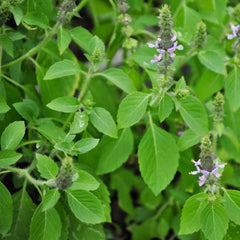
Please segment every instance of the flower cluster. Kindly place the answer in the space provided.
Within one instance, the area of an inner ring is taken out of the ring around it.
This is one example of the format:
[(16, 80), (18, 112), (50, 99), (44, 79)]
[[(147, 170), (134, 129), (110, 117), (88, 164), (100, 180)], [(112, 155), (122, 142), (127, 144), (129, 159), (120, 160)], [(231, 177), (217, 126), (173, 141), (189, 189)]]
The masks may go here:
[(220, 92), (218, 92), (215, 97), (213, 103), (214, 107), (213, 111), (214, 115), (214, 123), (218, 123), (223, 121), (224, 111), (224, 97), (222, 93)]
[(193, 171), (188, 174), (195, 175), (200, 173), (203, 175), (199, 177), (199, 186), (203, 186), (205, 184), (207, 185), (207, 189), (213, 193), (214, 194), (217, 188), (217, 183), (221, 175), (221, 174), (218, 173), (219, 168), (224, 168), (226, 164), (219, 164), (218, 160), (214, 163), (213, 159), (216, 157), (211, 153), (213, 152), (212, 148), (212, 144), (208, 135), (201, 140), (201, 144), (200, 149), (201, 147), (200, 159), (197, 161), (192, 160), (196, 168), (196, 171)]
[(233, 32), (232, 34), (227, 34), (227, 38), (230, 40), (237, 37), (240, 37), (240, 25), (235, 26), (231, 23), (230, 22), (231, 28)]
[(63, 159), (62, 165), (60, 171), (60, 172), (57, 179), (56, 180), (56, 186), (60, 189), (66, 189), (69, 185), (70, 187), (72, 183), (73, 171), (74, 167), (73, 166), (73, 162), (71, 157), (67, 157)]
[(155, 43), (148, 43), (148, 46), (151, 48), (156, 48), (156, 49), (159, 54), (160, 55), (154, 55), (154, 59), (152, 60), (151, 61), (152, 64), (157, 63), (158, 65), (162, 65), (161, 61), (165, 58), (164, 57), (166, 58), (166, 56), (162, 56), (167, 53), (171, 55), (170, 56), (172, 59), (175, 55), (175, 53), (174, 53), (176, 49), (181, 50), (183, 49), (183, 47), (182, 45), (178, 45), (177, 46), (178, 42), (174, 40), (176, 40), (176, 35), (175, 35), (171, 38), (172, 46), (167, 49), (161, 49), (160, 47), (162, 39), (159, 37)]
[(155, 43), (148, 43), (149, 48), (156, 48), (158, 54), (154, 55), (154, 59), (150, 61), (152, 64), (157, 63), (158, 66), (163, 66), (163, 69), (160, 70), (161, 73), (165, 74), (167, 70), (168, 66), (170, 66), (173, 62), (173, 58), (175, 55), (175, 50), (182, 50), (184, 46), (178, 44), (176, 40), (176, 35), (173, 34), (172, 30), (173, 24), (171, 16), (169, 9), (167, 5), (164, 5), (162, 9), (160, 10), (159, 21), (160, 19), (159, 24), (160, 30), (159, 35)]
[(71, 15), (73, 11), (76, 7), (76, 5), (75, 0), (64, 0), (59, 8), (58, 14), (57, 18), (59, 22), (64, 23), (66, 23), (70, 21), (71, 17)]
[[(214, 168), (210, 171), (209, 171), (202, 169), (201, 162), (200, 158), (198, 161), (196, 161), (192, 160), (197, 170), (195, 171), (190, 172), (189, 174), (194, 175), (199, 174), (197, 173), (202, 173), (203, 175), (199, 177), (199, 186), (203, 186), (207, 180), (217, 180), (222, 175), (218, 173), (218, 169), (220, 168), (224, 168), (226, 164), (227, 163), (221, 164), (220, 165), (218, 161), (214, 164)], [(213, 179), (214, 178), (216, 179)]]
[(137, 40), (131, 37), (134, 31), (134, 29), (128, 24), (133, 21), (130, 15), (126, 13), (130, 6), (127, 4), (125, 0), (119, 0), (117, 5), (116, 7), (117, 11), (121, 14), (117, 17), (119, 23), (123, 24), (123, 26), (121, 30), (122, 34), (126, 37), (123, 43), (123, 48), (127, 49), (128, 50), (134, 50), (137, 46), (138, 43)]

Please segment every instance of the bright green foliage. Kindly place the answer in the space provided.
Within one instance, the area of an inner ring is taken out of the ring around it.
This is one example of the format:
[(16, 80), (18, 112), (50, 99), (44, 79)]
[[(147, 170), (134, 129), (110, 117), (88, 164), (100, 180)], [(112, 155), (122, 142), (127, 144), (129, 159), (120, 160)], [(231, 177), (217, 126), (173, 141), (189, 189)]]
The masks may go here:
[(239, 240), (240, 232), (240, 60), (240, 5), (237, 0), (166, 0), (162, 1), (128, 0), (78, 0), (0, 0), (0, 215), (0, 240), (100, 240), (123, 239), (143, 240), (162, 239), (203, 240)]
[(194, 195), (187, 200), (182, 211), (181, 220), (180, 231), (179, 233), (180, 235), (185, 234), (190, 234), (194, 232), (199, 231), (201, 228), (200, 217), (202, 210), (206, 205), (206, 201), (204, 201), (204, 197), (208, 196), (207, 195), (203, 193), (199, 193), (199, 194)]
[(230, 219), (237, 224), (240, 225), (240, 194), (238, 191), (234, 190), (226, 190), (224, 193), (224, 197), (226, 201), (224, 202), (224, 206), (227, 212)]
[(103, 209), (100, 201), (91, 193), (84, 190), (70, 190), (72, 191), (67, 191), (67, 197), (69, 205), (71, 209), (74, 214), (80, 221), (93, 224), (104, 222), (105, 220)]
[(17, 162), (22, 156), (23, 155), (10, 150), (5, 150), (0, 152), (0, 166), (2, 167), (11, 165)]
[(208, 131), (208, 120), (206, 111), (201, 103), (198, 99), (191, 96), (188, 96), (188, 97), (182, 100), (181, 101), (181, 105), (179, 110), (183, 118), (192, 131), (194, 131), (197, 135), (202, 136), (204, 136)]
[(220, 203), (216, 202), (209, 202), (201, 212), (200, 220), (201, 226), (202, 231), (203, 231), (206, 238), (210, 240), (222, 239), (223, 237), (226, 233), (228, 226), (228, 218), (227, 213), (223, 206)]
[(59, 189), (51, 189), (53, 190), (49, 190), (44, 197), (43, 202), (43, 206), (42, 210), (45, 211), (46, 211), (54, 207), (59, 199), (60, 198), (60, 194), (58, 190)]
[(13, 195), (13, 221), (10, 232), (10, 236), (9, 239), (14, 239), (19, 240), (24, 239), (28, 239), (29, 233), (29, 227), (32, 216), (35, 209), (35, 205), (25, 189), (22, 189)]
[(239, 94), (240, 88), (240, 71), (238, 68), (234, 68), (226, 80), (225, 88), (226, 92), (226, 96), (229, 102), (231, 108), (234, 112), (238, 110), (240, 106), (240, 98)]
[(44, 76), (44, 80), (50, 80), (67, 76), (72, 75), (79, 73), (80, 73), (80, 69), (78, 65), (73, 61), (69, 60), (65, 60), (58, 62), (51, 66)]
[(62, 226), (60, 218), (58, 213), (54, 208), (50, 209), (47, 211), (42, 211), (42, 205), (39, 205), (36, 209), (33, 215), (30, 226), (30, 235), (29, 239), (32, 240), (48, 240), (46, 239), (58, 240), (60, 236), (61, 232), (61, 228)]
[(80, 154), (86, 153), (87, 152), (91, 150), (96, 147), (99, 141), (99, 139), (90, 138), (86, 138), (84, 139), (83, 139), (75, 143), (73, 150), (79, 153)]
[(143, 93), (137, 92), (133, 92), (135, 93), (130, 94), (124, 99), (122, 101), (120, 105), (119, 104), (118, 117), (117, 115), (119, 128), (127, 128), (137, 123), (143, 116), (146, 111), (149, 95)]
[(68, 113), (75, 112), (79, 109), (79, 103), (77, 99), (73, 97), (67, 96), (69, 97), (65, 96), (67, 97), (63, 97), (57, 98), (51, 101), (47, 106), (48, 107), (51, 109), (56, 111)]
[(119, 134), (118, 139), (108, 138), (110, 137), (105, 136), (99, 144), (100, 154), (97, 167), (97, 172), (98, 174), (102, 174), (107, 173), (113, 171), (118, 168), (125, 162), (126, 162), (128, 158), (132, 151), (133, 145), (133, 137), (132, 133), (130, 129), (124, 129), (119, 132)]
[(98, 108), (94, 108), (94, 109), (91, 113), (90, 118), (92, 123), (97, 129), (99, 131), (113, 138), (117, 138), (117, 130), (116, 125), (111, 115), (108, 111), (103, 108), (97, 107)]
[(120, 69), (112, 68), (113, 69), (109, 69), (99, 74), (98, 75), (102, 76), (127, 93), (131, 93), (131, 92), (135, 91), (135, 87), (132, 82), (130, 78), (129, 78), (127, 74)]
[(86, 171), (78, 169), (77, 170), (78, 178), (73, 183), (69, 188), (69, 189), (73, 190), (77, 190), (79, 189), (88, 191), (92, 191), (98, 189), (98, 188), (100, 184), (93, 176)]
[(1, 139), (1, 149), (4, 150), (15, 150), (21, 141), (24, 136), (25, 132), (25, 125), (23, 121), (16, 121), (12, 123), (8, 125), (8, 126), (4, 131), (2, 134)]
[[(178, 164), (178, 158), (179, 158), (177, 146), (173, 138), (170, 134), (156, 126), (157, 125), (152, 124), (145, 134), (140, 143), (138, 152), (139, 158), (139, 162), (141, 174), (144, 180), (148, 185), (155, 195), (157, 195), (170, 183), (174, 176), (176, 172)], [(171, 151), (167, 150), (171, 148)]]
[(17, 112), (25, 119), (30, 122), (36, 120), (39, 114), (39, 109), (37, 105), (33, 100), (29, 99), (24, 99), (23, 102), (14, 103), (13, 105)]
[(58, 167), (56, 163), (50, 158), (46, 156), (39, 154), (36, 155), (37, 161), (37, 167), (42, 177), (48, 179), (55, 178), (58, 173)]
[(3, 235), (5, 235), (9, 230), (11, 226), (12, 222), (13, 211), (13, 207), (12, 198), (7, 188), (1, 183), (0, 184), (0, 210), (1, 214), (0, 223), (0, 233)]

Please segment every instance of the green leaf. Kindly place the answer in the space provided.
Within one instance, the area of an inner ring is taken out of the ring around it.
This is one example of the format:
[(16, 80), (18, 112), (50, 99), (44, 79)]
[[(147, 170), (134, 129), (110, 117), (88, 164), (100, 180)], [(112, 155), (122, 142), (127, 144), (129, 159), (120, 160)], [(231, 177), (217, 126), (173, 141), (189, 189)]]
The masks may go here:
[(61, 112), (70, 113), (75, 112), (80, 108), (80, 104), (76, 97), (75, 98), (70, 96), (66, 96), (64, 97), (60, 97), (53, 100), (49, 103), (47, 105), (50, 109)]
[(37, 167), (42, 177), (46, 179), (51, 179), (55, 178), (58, 173), (58, 167), (56, 163), (50, 158), (46, 156), (40, 154), (36, 154), (37, 162)]
[(81, 48), (87, 52), (89, 52), (89, 44), (92, 37), (93, 37), (91, 33), (88, 32), (85, 28), (81, 27), (75, 27), (77, 28), (73, 28), (70, 32), (71, 36), (75, 43), (77, 43)]
[(100, 201), (91, 193), (84, 190), (70, 190), (72, 191), (67, 191), (67, 197), (69, 205), (71, 209), (74, 214), (80, 221), (91, 224), (95, 224), (100, 223), (105, 221), (104, 213), (103, 208)]
[(178, 147), (180, 151), (183, 151), (193, 146), (194, 145), (195, 145), (200, 142), (201, 136), (198, 135), (190, 129), (187, 129), (182, 136), (181, 135), (178, 141)]
[(92, 124), (96, 127), (98, 131), (104, 133), (104, 134), (114, 138), (117, 138), (117, 130), (116, 125), (110, 113), (106, 110), (103, 108), (97, 107), (92, 110), (90, 117)]
[(28, 239), (29, 235), (29, 227), (35, 206), (32, 201), (27, 192), (26, 189), (22, 189), (13, 195), (13, 222), (11, 232), (11, 238), (17, 240)]
[(202, 75), (200, 79), (197, 83), (196, 89), (196, 93), (198, 97), (200, 100), (204, 100), (210, 97), (215, 93), (223, 88), (224, 84), (224, 76), (216, 73), (209, 70), (206, 70)]
[(82, 154), (87, 152), (91, 150), (96, 147), (99, 141), (99, 139), (91, 138), (83, 138), (85, 139), (81, 139), (81, 140), (76, 142), (73, 148), (73, 151), (75, 151), (79, 154)]
[(4, 98), (0, 95), (0, 114), (8, 112), (10, 109), (10, 108), (7, 104)]
[(0, 182), (0, 211), (1, 215), (0, 220), (0, 232), (3, 236), (4, 235), (8, 232), (10, 228), (12, 223), (13, 207), (12, 199), (11, 195), (6, 187)]
[(61, 234), (61, 220), (58, 213), (54, 208), (50, 209), (47, 211), (42, 211), (42, 204), (37, 207), (37, 208), (34, 213), (30, 226), (30, 235), (29, 240), (58, 240)]
[(224, 59), (223, 56), (222, 56), (217, 53), (213, 51), (201, 51), (198, 55), (199, 61), (207, 68), (214, 72), (224, 75), (225, 73)]
[(49, 26), (49, 24), (47, 16), (40, 11), (36, 11), (34, 12), (30, 12), (26, 14), (23, 18), (23, 21), (27, 24), (31, 26), (35, 26), (45, 29)]
[(68, 31), (66, 30), (62, 27), (60, 27), (58, 31), (58, 46), (60, 54), (61, 56), (63, 53), (68, 47), (71, 41), (71, 37)]
[(201, 18), (198, 12), (197, 12), (191, 8), (187, 7), (185, 3), (177, 10), (173, 18), (174, 23), (177, 28), (181, 28), (183, 33), (189, 33), (193, 35), (194, 32), (195, 34), (197, 23), (201, 21)]
[(21, 8), (17, 6), (14, 6), (12, 10), (11, 10), (13, 14), (15, 22), (18, 27), (21, 22), (23, 18), (23, 12)]
[(172, 98), (167, 94), (165, 94), (159, 105), (159, 111), (158, 109), (159, 117), (160, 121), (163, 122), (171, 113), (174, 107), (174, 104)]
[(13, 53), (13, 44), (10, 38), (5, 34), (3, 35), (4, 34), (0, 34), (0, 44), (5, 52), (12, 57), (14, 56)]
[(43, 206), (42, 211), (46, 211), (54, 207), (58, 201), (60, 197), (60, 194), (57, 188), (50, 190), (45, 194), (45, 195), (43, 199)]
[(77, 169), (78, 176), (79, 176), (77, 180), (73, 182), (71, 186), (67, 189), (74, 190), (81, 190), (92, 191), (98, 189), (98, 188), (100, 184), (92, 175), (85, 171), (80, 169)]
[(193, 132), (195, 132), (197, 135), (202, 136), (206, 135), (208, 132), (208, 117), (205, 109), (200, 101), (196, 98), (192, 96), (188, 96), (184, 99), (180, 100), (181, 105), (179, 111), (180, 109), (180, 113), (184, 120)]
[(97, 74), (98, 75), (102, 76), (127, 93), (130, 93), (136, 91), (136, 89), (132, 81), (124, 71), (120, 69), (112, 68), (110, 69), (108, 69), (101, 73)]
[(224, 193), (224, 197), (226, 201), (224, 202), (224, 206), (227, 212), (230, 219), (237, 224), (240, 225), (240, 192), (235, 190), (225, 190)]
[(200, 221), (200, 217), (202, 209), (203, 209), (206, 204), (207, 203), (201, 199), (207, 196), (207, 194), (203, 193), (198, 193), (198, 194), (191, 196), (185, 203), (182, 212), (181, 217), (180, 230), (179, 235), (189, 234), (199, 231), (201, 227)]
[(226, 98), (228, 99), (230, 106), (231, 110), (235, 112), (239, 109), (240, 105), (240, 93), (239, 95), (240, 89), (240, 71), (237, 67), (233, 67), (235, 68), (231, 71), (226, 80), (225, 86), (226, 94)]
[(216, 202), (209, 202), (207, 206), (201, 211), (200, 221), (201, 225), (201, 229), (203, 232), (206, 238), (210, 240), (215, 240), (222, 239), (226, 233), (227, 232), (228, 224), (228, 216), (226, 211), (222, 205), (220, 203)]
[(80, 68), (77, 63), (71, 60), (66, 59), (62, 61), (60, 61), (55, 63), (49, 68), (44, 77), (44, 80), (50, 80), (63, 77), (77, 74), (81, 72)]
[[(139, 146), (138, 150), (139, 162), (140, 171), (143, 178), (146, 183), (156, 196), (170, 183), (174, 176), (176, 172), (178, 166), (178, 162), (179, 156), (177, 146), (174, 139), (170, 134), (158, 127), (152, 123), (150, 123), (151, 125), (141, 140)], [(171, 149), (171, 151), (168, 150)]]
[(25, 133), (25, 125), (23, 121), (15, 121), (7, 126), (7, 127), (3, 132), (1, 138), (1, 149), (4, 150), (15, 150), (23, 138)]
[(39, 108), (38, 106), (33, 100), (29, 99), (23, 99), (23, 102), (14, 103), (13, 105), (17, 112), (25, 119), (30, 122), (34, 120), (38, 117), (39, 113)]
[(140, 120), (143, 116), (145, 114), (148, 102), (149, 96), (150, 95), (140, 92), (135, 92), (130, 94), (125, 98), (123, 99), (119, 106), (117, 118), (118, 120), (119, 128), (127, 128), (135, 124), (140, 121)]
[(17, 162), (22, 156), (22, 154), (14, 152), (15, 151), (6, 150), (4, 150), (0, 152), (0, 166), (3, 167), (11, 165)]
[(85, 130), (88, 125), (88, 121), (89, 119), (88, 115), (86, 111), (82, 111), (84, 112), (76, 112), (74, 116), (74, 119), (71, 126), (70, 131), (71, 134), (76, 134), (80, 133)]
[[(85, 224), (81, 222), (72, 214), (69, 216), (69, 214), (68, 214), (70, 222), (69, 225), (69, 237), (68, 235), (69, 240), (102, 240), (106, 240), (106, 237), (103, 229), (103, 225), (101, 224), (95, 224), (93, 225)], [(78, 238), (76, 239), (76, 235)]]
[(51, 121), (47, 119), (48, 120), (44, 119), (43, 120), (42, 122), (41, 120), (39, 126), (35, 128), (38, 132), (39, 132), (52, 143), (54, 144), (58, 142), (62, 142), (63, 138), (64, 140), (66, 136), (66, 134), (62, 128), (58, 127)]
[(99, 145), (100, 153), (99, 160), (98, 158), (97, 173), (100, 174), (105, 174), (113, 171), (118, 168), (125, 162), (126, 162), (133, 149), (133, 137), (132, 133), (130, 129), (123, 129), (120, 133), (118, 139), (113, 139), (106, 136), (105, 135)]

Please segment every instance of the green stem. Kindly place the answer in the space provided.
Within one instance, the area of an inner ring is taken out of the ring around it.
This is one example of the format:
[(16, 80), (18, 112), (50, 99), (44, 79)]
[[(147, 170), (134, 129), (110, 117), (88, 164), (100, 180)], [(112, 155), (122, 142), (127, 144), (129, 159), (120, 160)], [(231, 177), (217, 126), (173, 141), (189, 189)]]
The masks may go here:
[[(1, 78), (1, 71), (2, 65), (1, 67), (2, 61), (2, 46), (0, 43), (0, 80)], [(3, 29), (3, 25), (0, 29), (0, 35), (4, 30)]]
[(70, 16), (73, 17), (75, 12), (79, 12), (86, 4), (88, 1), (89, 0), (82, 0), (74, 10)]
[(2, 73), (2, 77), (7, 80), (7, 81), (20, 88), (23, 90), (25, 90), (24, 86), (23, 86), (17, 82), (3, 74)]
[(13, 167), (9, 167), (9, 166), (7, 167), (3, 167), (6, 169), (11, 172), (13, 172), (17, 173), (21, 176), (23, 176), (31, 183), (36, 186), (42, 186), (44, 185), (53, 186), (51, 187), (56, 186), (54, 180), (52, 179), (47, 181), (39, 180), (36, 179), (31, 176), (29, 172), (29, 169), (22, 169)]
[(37, 144), (38, 143), (42, 141), (38, 140), (31, 140), (29, 141), (23, 142), (22, 144), (18, 146), (18, 149), (24, 146), (29, 145)]
[(20, 57), (2, 66), (2, 68), (8, 67), (16, 64), (37, 53), (51, 38), (57, 31), (58, 29), (61, 25), (61, 23), (57, 22), (55, 25), (46, 37), (35, 47), (31, 49), (26, 53)]
[[(86, 78), (82, 87), (82, 89), (79, 95), (78, 100), (80, 103), (83, 98), (86, 92), (90, 81), (92, 77), (92, 71), (90, 67), (88, 74), (87, 72)], [(65, 123), (63, 126), (63, 130), (65, 130), (69, 123), (72, 119), (75, 113), (74, 112), (70, 114)]]

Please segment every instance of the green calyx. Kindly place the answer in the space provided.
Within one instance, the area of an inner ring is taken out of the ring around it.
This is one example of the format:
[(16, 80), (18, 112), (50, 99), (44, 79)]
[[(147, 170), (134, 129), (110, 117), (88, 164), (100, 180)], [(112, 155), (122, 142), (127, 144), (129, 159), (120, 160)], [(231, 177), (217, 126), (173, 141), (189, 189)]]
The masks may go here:
[(195, 33), (194, 40), (192, 43), (192, 45), (195, 49), (199, 50), (203, 48), (204, 48), (204, 47), (206, 43), (207, 33), (206, 24), (202, 22), (200, 22), (197, 24), (197, 28)]

